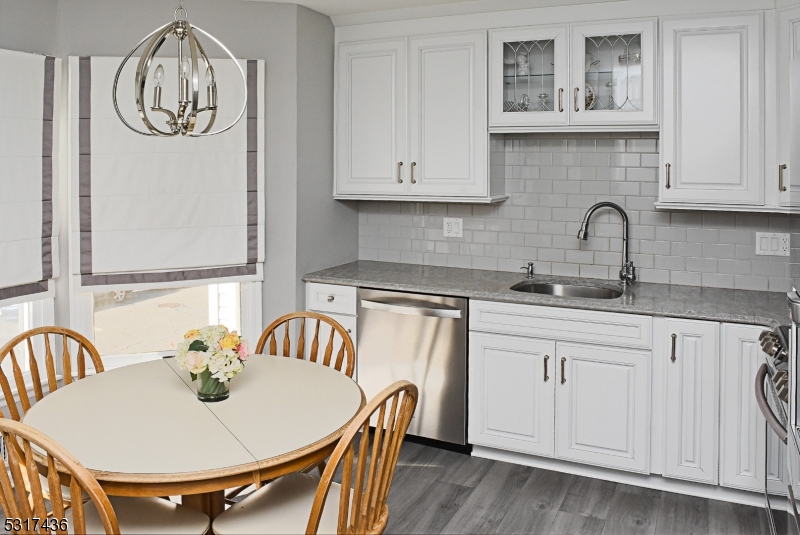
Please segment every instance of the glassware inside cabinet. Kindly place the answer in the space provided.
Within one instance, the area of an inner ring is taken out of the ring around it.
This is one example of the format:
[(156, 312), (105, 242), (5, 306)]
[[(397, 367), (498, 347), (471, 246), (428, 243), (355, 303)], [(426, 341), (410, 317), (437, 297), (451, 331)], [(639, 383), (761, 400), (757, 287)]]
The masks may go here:
[(642, 63), (642, 34), (635, 34), (591, 36), (585, 37), (585, 90), (584, 94), (586, 111), (611, 111), (632, 112), (641, 111), (643, 106)]
[(555, 51), (555, 44), (554, 39), (543, 40), (503, 42), (503, 112), (554, 112), (558, 108), (554, 73)]

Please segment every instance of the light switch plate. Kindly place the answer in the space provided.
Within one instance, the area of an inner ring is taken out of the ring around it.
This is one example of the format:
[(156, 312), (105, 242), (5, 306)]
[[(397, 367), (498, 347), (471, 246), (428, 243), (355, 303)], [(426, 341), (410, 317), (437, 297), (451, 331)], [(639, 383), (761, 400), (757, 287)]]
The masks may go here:
[(756, 255), (785, 256), (789, 256), (790, 243), (788, 233), (766, 233), (756, 232)]
[(463, 237), (463, 218), (443, 218), (443, 229), (444, 237)]

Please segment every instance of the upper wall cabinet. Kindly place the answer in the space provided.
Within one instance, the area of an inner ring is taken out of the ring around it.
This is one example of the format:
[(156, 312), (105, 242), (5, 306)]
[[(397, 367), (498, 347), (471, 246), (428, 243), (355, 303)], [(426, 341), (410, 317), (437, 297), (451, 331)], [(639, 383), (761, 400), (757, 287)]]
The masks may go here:
[(678, 206), (682, 207), (748, 209), (764, 206), (764, 103), (763, 94), (762, 13), (662, 21), (663, 85), (663, 115), (661, 129), (660, 207)]
[(800, 169), (794, 172), (794, 166), (789, 165), (792, 152), (791, 122), (792, 118), (791, 110), (793, 98), (795, 107), (800, 101), (796, 92), (792, 93), (791, 73), (793, 61), (800, 56), (800, 6), (778, 11), (777, 51), (779, 84), (778, 89), (778, 162), (773, 162), (773, 166), (767, 168), (767, 176), (777, 176), (777, 184), (774, 185), (779, 193), (781, 206), (800, 206)]
[(486, 53), (487, 47), (486, 31), (341, 44), (338, 48), (336, 127), (336, 169), (334, 196), (341, 199), (359, 199), (458, 202), (491, 202), (507, 198), (490, 186), (488, 156)]
[(656, 71), (656, 19), (644, 19), (566, 26), (537, 27), (492, 31), (490, 39), (490, 126), (495, 131), (512, 131), (571, 126), (581, 129), (645, 128), (657, 124)]

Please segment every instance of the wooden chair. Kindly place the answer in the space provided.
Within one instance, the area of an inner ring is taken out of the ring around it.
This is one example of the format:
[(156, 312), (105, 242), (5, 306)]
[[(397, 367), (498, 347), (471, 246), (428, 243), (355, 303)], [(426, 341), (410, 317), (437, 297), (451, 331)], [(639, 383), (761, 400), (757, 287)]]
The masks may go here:
[[(213, 533), (227, 535), (256, 533), (271, 534), (297, 533), (380, 534), (385, 529), (389, 515), (387, 500), (402, 443), (417, 403), (418, 391), (416, 386), (406, 381), (400, 381), (385, 389), (360, 411), (348, 427), (334, 451), (326, 468), (321, 477), (305, 473), (295, 473), (280, 478), (258, 490), (217, 517), (212, 524)], [(377, 425), (373, 435), (369, 432), (370, 418), (377, 413)], [(332, 481), (341, 463), (341, 485)]]
[[(88, 355), (97, 373), (104, 372), (103, 364), (97, 349), (84, 336), (67, 328), (52, 326), (46, 326), (29, 330), (17, 336), (0, 348), (0, 365), (10, 357), (13, 380), (19, 399), (18, 406), (5, 370), (0, 367), (0, 387), (8, 408), (9, 417), (19, 422), (32, 405), (28, 395), (18, 354), (27, 349), (27, 357), (35, 400), (40, 401), (44, 396), (39, 368), (34, 351), (34, 344), (38, 345), (38, 337), (43, 337), (44, 362), (48, 391), (53, 393), (58, 387), (56, 368), (56, 360), (53, 353), (53, 347), (61, 347), (62, 378), (64, 386), (73, 382), (73, 373), (71, 355), (76, 354), (76, 371), (77, 379), (83, 379), (86, 375), (86, 360)], [(70, 354), (70, 340), (78, 347)], [(23, 351), (18, 347), (24, 343)]]
[[(84, 533), (192, 534), (201, 535), (208, 532), (210, 521), (204, 513), (158, 498), (142, 498), (108, 497), (94, 477), (83, 465), (61, 446), (39, 431), (22, 423), (0, 418), (0, 433), (7, 446), (8, 458), (8, 470), (0, 470), (0, 503), (6, 518), (20, 519), (20, 529), (12, 532), (35, 533)], [(85, 500), (73, 500), (71, 504), (64, 497), (65, 488), (71, 496), (83, 495)], [(50, 528), (57, 527), (48, 531), (40, 528), (46, 519)], [(38, 529), (33, 529), (36, 518), (40, 519)], [(63, 529), (62, 519), (66, 520), (69, 529)], [(25, 486), (27, 481), (32, 482), (28, 491)], [(52, 505), (48, 511), (46, 500)]]
[[(306, 320), (316, 321), (313, 325), (314, 336), (309, 349), (308, 357), (311, 362), (317, 362), (319, 357), (320, 341), (320, 326), (323, 322), (330, 327), (330, 332), (321, 363), (326, 366), (331, 366), (338, 371), (343, 371), (347, 376), (352, 378), (355, 366), (355, 351), (353, 342), (346, 329), (334, 319), (322, 314), (305, 311), (301, 311), (285, 315), (275, 320), (264, 330), (257, 344), (255, 353), (260, 354), (264, 353), (265, 346), (269, 343), (268, 354), (273, 355), (278, 355), (278, 343), (277, 339), (279, 327), (283, 326), (283, 334), (281, 344), (281, 350), (282, 356), (291, 357), (290, 324), (293, 320), (299, 320), (299, 334), (296, 351), (296, 358), (304, 359), (306, 355)], [(335, 333), (342, 339), (334, 361), (333, 359)]]

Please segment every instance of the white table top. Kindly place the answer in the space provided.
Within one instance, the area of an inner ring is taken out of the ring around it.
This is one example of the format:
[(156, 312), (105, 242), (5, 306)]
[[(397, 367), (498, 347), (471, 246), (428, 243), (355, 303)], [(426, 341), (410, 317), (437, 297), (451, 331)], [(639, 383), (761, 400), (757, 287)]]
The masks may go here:
[(197, 399), (188, 373), (175, 369), (174, 358), (152, 361), (107, 371), (70, 384), (48, 395), (29, 410), (23, 421), (47, 434), (66, 448), (83, 464), (92, 471), (132, 474), (169, 474), (217, 470), (270, 459), (306, 447), (336, 432), (354, 416), (361, 406), (362, 394), (357, 384), (342, 373), (322, 365), (284, 357), (253, 355), (246, 363), (245, 370), (232, 380), (229, 400), (205, 404)]

